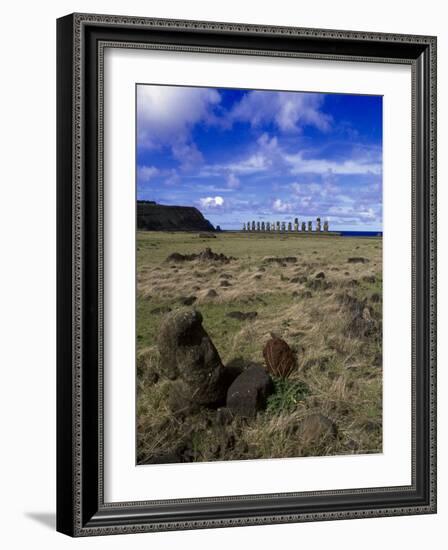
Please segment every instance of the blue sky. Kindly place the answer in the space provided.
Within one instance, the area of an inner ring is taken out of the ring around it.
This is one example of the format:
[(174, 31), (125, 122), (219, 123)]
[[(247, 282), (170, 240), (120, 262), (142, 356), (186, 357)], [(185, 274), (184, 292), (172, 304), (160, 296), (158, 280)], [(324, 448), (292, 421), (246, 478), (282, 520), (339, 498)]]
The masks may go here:
[(296, 216), (301, 221), (315, 220), (318, 216), (330, 222), (330, 229), (382, 231), (382, 100), (381, 96), (268, 91), (145, 85), (137, 85), (137, 199), (154, 200), (161, 204), (194, 205), (214, 224), (224, 229), (239, 229), (246, 221), (292, 221)]

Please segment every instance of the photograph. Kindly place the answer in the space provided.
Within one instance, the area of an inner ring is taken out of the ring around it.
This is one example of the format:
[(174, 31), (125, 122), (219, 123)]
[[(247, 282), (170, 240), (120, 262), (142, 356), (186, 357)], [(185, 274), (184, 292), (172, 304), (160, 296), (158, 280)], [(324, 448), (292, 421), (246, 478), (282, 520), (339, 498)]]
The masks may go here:
[[(354, 25), (320, 23), (298, 16), (266, 24), (239, 5), (238, 20), (189, 19), (144, 15), (72, 13), (57, 18), (56, 200), (57, 256), (57, 451), (56, 530), (74, 538), (299, 523), (302, 530), (344, 520), (437, 514), (437, 43), (434, 24), (403, 29), (401, 13), (386, 19), (369, 12), (372, 28), (353, 15)], [(358, 13), (333, 7), (338, 14)]]
[(141, 82), (135, 85), (136, 263), (136, 465), (375, 454), (383, 452), (382, 306), (383, 302), (383, 97), (379, 95), (344, 94), (327, 91), (301, 91), (179, 86)]

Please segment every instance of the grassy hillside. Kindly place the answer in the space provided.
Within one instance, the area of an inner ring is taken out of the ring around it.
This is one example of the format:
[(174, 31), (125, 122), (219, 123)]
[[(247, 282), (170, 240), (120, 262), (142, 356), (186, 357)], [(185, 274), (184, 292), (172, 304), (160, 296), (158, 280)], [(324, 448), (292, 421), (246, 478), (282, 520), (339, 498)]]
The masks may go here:
[[(381, 344), (382, 318), (382, 242), (380, 238), (348, 238), (319, 235), (221, 233), (215, 238), (200, 238), (197, 234), (138, 232), (137, 237), (137, 352), (138, 356), (137, 455), (139, 463), (150, 462), (154, 457), (170, 453), (180, 440), (185, 447), (184, 459), (198, 461), (382, 452), (382, 367)], [(155, 345), (158, 328), (165, 312), (195, 300), (193, 304), (203, 315), (205, 328), (214, 342), (224, 364), (245, 364), (251, 361), (263, 364), (262, 348), (272, 332), (284, 339), (296, 353), (298, 367), (287, 380), (274, 380), (276, 390), (269, 400), (268, 407), (254, 419), (236, 419), (224, 425), (216, 421), (217, 411), (204, 409), (184, 418), (173, 415), (168, 405), (170, 381), (154, 375), (157, 371), (158, 353)], [(300, 421), (311, 413), (319, 413), (331, 420), (337, 426), (337, 436), (305, 439), (297, 434)], [(169, 254), (176, 252), (184, 254), (201, 252), (205, 247), (235, 258), (227, 264), (194, 261), (174, 263), (165, 261)], [(228, 316), (230, 312), (253, 313), (252, 318), (244, 320)]]

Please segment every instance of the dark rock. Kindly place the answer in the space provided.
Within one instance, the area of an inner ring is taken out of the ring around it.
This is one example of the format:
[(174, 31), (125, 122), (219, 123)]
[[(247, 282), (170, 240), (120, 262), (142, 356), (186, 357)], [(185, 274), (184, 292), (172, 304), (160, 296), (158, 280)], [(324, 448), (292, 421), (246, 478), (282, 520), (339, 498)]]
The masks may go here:
[(294, 353), (286, 342), (282, 339), (274, 335), (265, 345), (263, 349), (263, 355), (269, 373), (275, 376), (286, 378), (297, 366), (296, 358)]
[(325, 278), (325, 274), (324, 272), (320, 272), (316, 274), (315, 278), (318, 279), (323, 279)]
[(363, 277), (362, 280), (368, 283), (375, 283), (376, 281), (376, 277), (373, 275), (367, 275)]
[(225, 367), (227, 369), (233, 369), (236, 374), (238, 375), (251, 366), (261, 366), (259, 364), (239, 356), (234, 358), (230, 361), (229, 361)]
[(195, 403), (202, 405), (213, 405), (223, 401), (227, 388), (224, 384), (224, 369), (219, 355), (213, 343), (202, 325), (202, 314), (194, 309), (183, 308), (167, 315), (160, 328), (158, 340), (158, 345), (160, 356), (160, 368), (171, 378), (180, 377), (187, 387), (183, 389), (185, 396)]
[(319, 413), (314, 413), (305, 417), (300, 423), (298, 427), (297, 434), (300, 438), (303, 444), (306, 445), (314, 444), (326, 439), (336, 439), (338, 431), (336, 424), (327, 417)]
[(189, 306), (193, 304), (197, 299), (197, 297), (195, 296), (190, 296), (186, 297), (183, 297), (179, 298), (179, 302), (184, 305)]
[(228, 257), (221, 253), (215, 253), (209, 248), (205, 248), (204, 250), (198, 253), (187, 254), (183, 254), (176, 252), (172, 253), (166, 258), (166, 262), (174, 262), (178, 263), (188, 261), (193, 261), (197, 260), (203, 262), (214, 262), (227, 263), (236, 258)]
[(260, 366), (254, 365), (247, 368), (243, 373), (238, 376), (229, 388), (227, 394), (227, 408), (233, 413), (245, 417), (252, 417), (256, 416), (258, 410), (265, 410), (267, 398), (273, 391), (273, 384), (271, 378), (264, 368)]
[(373, 303), (379, 303), (381, 299), (381, 297), (379, 293), (373, 293), (370, 298)]
[(348, 263), (368, 263), (369, 261), (367, 258), (363, 257), (351, 257), (347, 259)]
[(255, 311), (246, 312), (236, 311), (231, 311), (233, 312), (228, 312), (226, 315), (227, 317), (239, 320), (249, 320), (254, 319), (257, 317), (258, 313)]
[(209, 289), (207, 293), (206, 292), (205, 297), (210, 298), (214, 298), (218, 296), (218, 293), (213, 289)]
[(220, 262), (227, 263), (230, 261), (235, 259), (236, 258), (226, 256), (222, 253), (215, 253), (209, 248), (205, 248), (204, 250), (197, 255), (199, 260), (202, 261), (215, 261)]
[(233, 382), (242, 372), (244, 370), (242, 366), (238, 364), (237, 359), (229, 362), (224, 368), (222, 383), (228, 389)]
[(141, 230), (164, 231), (199, 231), (210, 232), (214, 231), (213, 225), (207, 220), (203, 216), (199, 210), (194, 207), (186, 206), (172, 206), (156, 204), (154, 201), (137, 201), (137, 228)]
[(171, 312), (173, 310), (168, 306), (161, 306), (155, 308), (150, 311), (151, 314), (163, 314)]
[(166, 261), (171, 262), (180, 262), (185, 261), (187, 260), (187, 256), (177, 252), (174, 252), (167, 257)]
[(233, 286), (225, 279), (220, 281), (220, 286), (223, 287), (229, 287)]

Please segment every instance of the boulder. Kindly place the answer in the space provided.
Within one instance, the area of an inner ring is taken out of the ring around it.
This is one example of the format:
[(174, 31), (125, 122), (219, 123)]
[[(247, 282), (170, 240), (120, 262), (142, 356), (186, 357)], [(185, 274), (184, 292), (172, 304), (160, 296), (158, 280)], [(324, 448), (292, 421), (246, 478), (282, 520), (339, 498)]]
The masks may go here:
[(273, 391), (273, 386), (272, 379), (264, 368), (258, 365), (252, 365), (245, 370), (236, 378), (227, 391), (227, 407), (233, 414), (245, 417), (252, 417), (256, 416), (257, 412), (266, 408), (267, 398)]
[(367, 258), (363, 257), (351, 257), (347, 259), (348, 263), (368, 263), (369, 261)]
[(285, 378), (297, 367), (296, 357), (294, 353), (286, 342), (282, 339), (274, 335), (266, 344), (263, 349), (263, 355), (269, 372), (274, 376)]
[(160, 370), (165, 373), (168, 378), (173, 379), (179, 377), (184, 383), (186, 396), (197, 405), (214, 405), (224, 401), (227, 387), (225, 383), (227, 378), (219, 355), (212, 341), (202, 325), (202, 316), (200, 312), (190, 308), (183, 308), (172, 312), (166, 316), (160, 328), (158, 340), (158, 345), (160, 357)]

